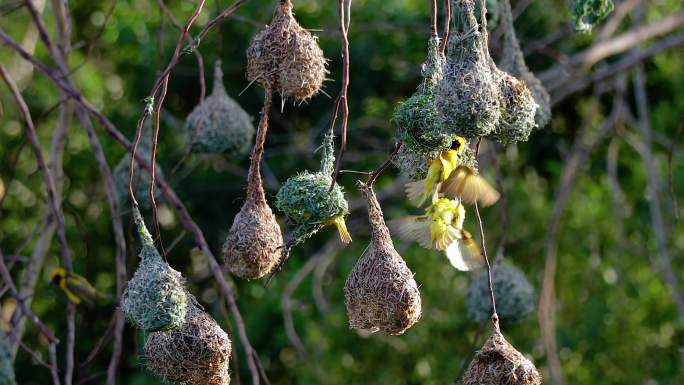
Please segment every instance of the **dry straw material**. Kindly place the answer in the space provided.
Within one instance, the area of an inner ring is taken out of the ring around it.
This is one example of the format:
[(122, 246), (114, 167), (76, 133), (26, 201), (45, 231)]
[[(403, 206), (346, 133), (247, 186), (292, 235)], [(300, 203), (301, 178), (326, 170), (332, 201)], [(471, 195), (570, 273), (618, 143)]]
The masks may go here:
[(231, 353), (231, 341), (227, 335), (210, 315), (199, 309), (193, 304), (188, 312), (186, 320), (183, 326), (176, 330), (168, 332), (156, 332), (149, 335), (145, 345), (145, 361), (148, 368), (165, 381), (173, 383), (196, 385), (226, 385), (230, 384), (229, 361)]
[(17, 385), (13, 364), (9, 340), (9, 338), (4, 331), (0, 330), (0, 385)]
[(541, 82), (527, 66), (517, 38), (513, 24), (511, 6), (509, 0), (502, 0), (500, 5), (501, 11), (501, 20), (503, 31), (503, 49), (501, 61), (499, 65), (501, 69), (523, 81), (531, 92), (534, 99), (537, 105), (535, 113), (535, 120), (538, 128), (542, 128), (550, 122), (551, 116), (551, 106), (550, 97), (547, 91), (544, 87)]
[[(112, 171), (116, 195), (120, 206), (125, 207), (131, 205), (129, 191), (130, 153), (126, 153)], [(146, 208), (150, 207), (149, 191), (150, 181), (150, 175), (147, 169), (141, 168), (136, 160), (134, 163), (134, 176), (132, 186), (139, 207)], [(150, 159), (152, 144), (152, 125), (148, 118), (148, 123), (144, 126), (136, 153), (146, 159)], [(156, 178), (163, 178), (163, 172), (159, 164), (156, 164)], [(155, 200), (161, 195), (161, 190), (155, 185)]]
[(272, 93), (267, 91), (257, 136), (257, 140), (252, 153), (247, 184), (247, 198), (240, 211), (235, 217), (223, 247), (225, 269), (236, 276), (247, 279), (257, 279), (269, 273), (278, 262), (280, 258), (280, 247), (284, 244), (281, 230), (271, 209), (267, 202), (260, 173), (260, 163), (263, 155), (268, 125), (268, 115), (272, 98)]
[[(516, 267), (504, 262), (495, 264), (492, 268), (492, 277), (496, 301), (497, 314), (501, 320), (515, 322), (525, 318), (535, 309), (535, 293), (534, 289), (523, 272)], [(492, 310), (488, 280), (488, 275), (485, 270), (474, 276), (466, 296), (467, 315), (471, 319), (477, 321), (483, 321), (491, 318)]]
[(381, 331), (390, 335), (400, 335), (417, 322), (421, 315), (421, 301), (420, 294), (412, 273), (394, 247), (389, 230), (386, 226), (381, 208), (371, 187), (359, 181), (359, 188), (367, 202), (372, 235), (371, 242), (363, 256), (359, 260), (352, 270), (346, 281), (345, 288), (345, 303), (351, 328), (372, 331)]
[(140, 253), (141, 261), (131, 280), (128, 282), (122, 298), (122, 308), (128, 320), (136, 327), (146, 332), (172, 330), (178, 328), (183, 324), (188, 308), (188, 296), (181, 273), (173, 269), (163, 259), (155, 247), (151, 236), (146, 228), (139, 210), (134, 206), (133, 213), (138, 232), (141, 238), (143, 247)]
[(485, 343), (481, 350), (476, 353), (473, 359), (470, 363), (464, 375), (463, 382), (464, 385), (540, 385), (542, 380), (540, 375), (535, 366), (509, 343), (508, 343), (499, 330), (495, 330)]
[(251, 117), (242, 108), (239, 104), (228, 95), (224, 87), (222, 79), (221, 62), (217, 61), (215, 67), (214, 83), (212, 92), (203, 102), (196, 106), (186, 119), (185, 130), (185, 142), (193, 153), (204, 154), (214, 154), (223, 153), (230, 156), (242, 156), (249, 152), (250, 146), (255, 132)]
[(255, 36), (247, 50), (247, 77), (250, 81), (257, 82), (265, 88), (279, 92), (284, 99), (293, 99), (297, 102), (305, 102), (320, 90), (328, 72), (326, 68), (327, 62), (315, 36), (299, 25), (293, 15), (291, 2), (287, 0), (279, 3), (271, 24)]
[(501, 115), (500, 94), (496, 77), (492, 73), (487, 43), (486, 19), (478, 23), (475, 13), (475, 0), (452, 0), (452, 7), (455, 23), (449, 37), (449, 44), (443, 78), (435, 87), (435, 101), (437, 110), (445, 124), (452, 129), (454, 134), (467, 138), (486, 136), (495, 129)]

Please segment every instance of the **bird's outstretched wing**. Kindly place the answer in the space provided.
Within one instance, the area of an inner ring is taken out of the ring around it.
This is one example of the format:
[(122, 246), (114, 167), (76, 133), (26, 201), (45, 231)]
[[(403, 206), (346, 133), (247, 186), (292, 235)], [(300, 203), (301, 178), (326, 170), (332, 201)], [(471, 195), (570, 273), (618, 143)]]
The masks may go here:
[(484, 267), (485, 262), (480, 248), (469, 233), (464, 230), (460, 230), (458, 239), (453, 242), (447, 247), (446, 252), (447, 257), (454, 268), (463, 271), (471, 271), (478, 270)]
[(498, 201), (500, 194), (486, 180), (469, 168), (465, 166), (461, 166), (457, 168), (441, 186), (441, 192), (454, 198), (459, 198), (464, 202), (472, 204), (477, 201), (483, 208), (491, 205)]
[(413, 215), (391, 220), (388, 224), (391, 230), (399, 237), (405, 240), (417, 242), (424, 248), (432, 248), (432, 242), (430, 234), (430, 221), (425, 215)]

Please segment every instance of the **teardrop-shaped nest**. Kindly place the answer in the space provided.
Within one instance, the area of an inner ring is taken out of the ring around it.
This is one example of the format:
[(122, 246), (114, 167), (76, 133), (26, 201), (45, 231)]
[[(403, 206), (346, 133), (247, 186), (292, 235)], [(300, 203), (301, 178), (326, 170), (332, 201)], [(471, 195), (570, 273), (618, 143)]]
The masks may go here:
[(188, 309), (188, 296), (181, 273), (175, 270), (164, 261), (152, 242), (151, 236), (145, 227), (139, 212), (134, 207), (134, 215), (139, 232), (143, 241), (143, 247), (140, 253), (141, 260), (136, 271), (131, 279), (127, 284), (122, 297), (122, 308), (128, 320), (136, 327), (147, 332), (173, 330), (183, 325)]
[(271, 209), (264, 200), (256, 200), (249, 197), (235, 218), (223, 247), (223, 251), (225, 259), (224, 265), (227, 271), (241, 278), (248, 279), (255, 279), (260, 278), (269, 273), (279, 261), (281, 253), (280, 248), (283, 244), (283, 240), (281, 230)]
[(363, 183), (359, 183), (360, 189), (367, 201), (372, 234), (371, 243), (364, 254), (354, 266), (345, 283), (345, 301), (350, 327), (373, 332), (381, 331), (390, 335), (400, 335), (417, 322), (421, 315), (421, 298), (414, 276), (394, 247), (379, 204), (372, 189)]
[(437, 110), (445, 124), (451, 129), (453, 134), (467, 138), (486, 136), (495, 129), (501, 114), (500, 95), (496, 79), (490, 68), (486, 26), (484, 22), (478, 23), (475, 14), (475, 5), (473, 0), (453, 0), (452, 5), (456, 26), (450, 33), (446, 64), (443, 77), (435, 89), (435, 101)]
[(506, 340), (500, 332), (496, 329), (483, 346), (475, 355), (464, 375), (463, 382), (464, 385), (540, 385), (542, 380), (541, 376), (532, 362), (525, 357), (510, 344)]
[(11, 352), (9, 338), (4, 331), (0, 330), (0, 385), (17, 385)]
[[(516, 322), (526, 318), (535, 308), (535, 290), (521, 270), (514, 266), (504, 262), (495, 264), (492, 268), (492, 277), (496, 302), (497, 314), (502, 321)], [(475, 321), (483, 321), (489, 319), (492, 313), (488, 280), (488, 275), (485, 270), (474, 276), (466, 296), (467, 317)]]
[(165, 381), (173, 383), (197, 385), (226, 385), (230, 384), (229, 361), (232, 347), (230, 338), (210, 315), (193, 305), (189, 311), (184, 325), (179, 329), (168, 332), (155, 332), (150, 334), (145, 345), (145, 361), (148, 368)]
[[(131, 205), (128, 187), (129, 183), (130, 157), (130, 153), (126, 153), (120, 160), (115, 167), (112, 172), (116, 195), (120, 206), (125, 207)], [(141, 168), (136, 160), (134, 165), (133, 192), (140, 208), (149, 208), (151, 203), (149, 198), (150, 174), (147, 169)], [(150, 160), (152, 143), (151, 123), (145, 126), (135, 155), (140, 155), (144, 158)], [(165, 174), (157, 162), (155, 172), (157, 178), (163, 178)], [(157, 183), (155, 187), (155, 200), (160, 196), (161, 191)]]
[(299, 25), (293, 15), (291, 1), (286, 1), (279, 4), (271, 24), (255, 36), (247, 50), (247, 76), (248, 80), (257, 82), (265, 88), (278, 91), (284, 99), (292, 98), (297, 102), (305, 102), (320, 90), (328, 72), (326, 68), (327, 62), (315, 36)]
[(249, 152), (255, 132), (252, 119), (242, 107), (227, 94), (222, 82), (222, 74), (219, 61), (215, 67), (214, 87), (212, 93), (193, 109), (186, 119), (185, 130), (185, 141), (192, 152), (202, 154), (213, 154), (224, 153), (231, 156), (242, 156)]
[(523, 81), (519, 80), (505, 72), (496, 69), (496, 73), (498, 78), (498, 84), (501, 96), (502, 113), (498, 123), (495, 129), (488, 137), (503, 144), (507, 144), (519, 141), (527, 141), (531, 133), (536, 126), (535, 115), (538, 107), (534, 99), (532, 94)]

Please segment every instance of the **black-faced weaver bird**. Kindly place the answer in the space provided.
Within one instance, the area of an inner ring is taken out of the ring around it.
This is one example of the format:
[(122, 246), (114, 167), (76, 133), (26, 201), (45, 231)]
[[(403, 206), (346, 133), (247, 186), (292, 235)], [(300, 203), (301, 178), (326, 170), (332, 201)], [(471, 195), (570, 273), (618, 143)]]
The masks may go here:
[(60, 267), (54, 267), (49, 275), (50, 283), (52, 285), (58, 285), (65, 294), (70, 302), (77, 305), (83, 302), (90, 306), (94, 305), (97, 294), (96, 289), (83, 277), (75, 273), (70, 273)]

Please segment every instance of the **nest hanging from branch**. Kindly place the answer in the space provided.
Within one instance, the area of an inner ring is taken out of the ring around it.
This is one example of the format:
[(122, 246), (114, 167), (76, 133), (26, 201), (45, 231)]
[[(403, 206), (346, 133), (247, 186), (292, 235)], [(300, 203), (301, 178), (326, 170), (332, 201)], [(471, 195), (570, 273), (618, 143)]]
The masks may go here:
[(475, 14), (475, 4), (473, 0), (452, 0), (455, 25), (450, 32), (449, 44), (443, 78), (435, 87), (435, 101), (437, 110), (445, 124), (457, 135), (467, 138), (486, 136), (494, 130), (501, 116), (500, 94), (494, 74), (492, 74), (487, 43), (486, 19), (478, 23)]
[(481, 350), (476, 353), (473, 359), (470, 363), (464, 375), (463, 382), (464, 385), (540, 385), (542, 380), (540, 375), (535, 366), (509, 343), (508, 343), (499, 330), (495, 330), (485, 343)]
[(251, 118), (242, 108), (239, 104), (228, 95), (224, 87), (222, 79), (221, 62), (217, 61), (215, 67), (214, 83), (212, 93), (187, 116), (185, 127), (185, 142), (193, 153), (206, 154), (214, 154), (223, 153), (230, 156), (242, 156), (248, 152), (255, 133)]
[[(492, 278), (496, 300), (497, 314), (502, 321), (516, 322), (525, 318), (535, 309), (535, 291), (525, 275), (520, 269), (507, 263), (496, 263), (492, 268)], [(466, 296), (467, 317), (476, 321), (483, 321), (491, 318), (492, 310), (488, 280), (488, 275), (486, 271), (482, 271), (474, 277)]]
[(13, 363), (10, 346), (9, 338), (4, 331), (0, 330), (0, 385), (17, 385)]
[(141, 238), (143, 246), (139, 255), (141, 259), (139, 265), (132, 278), (128, 282), (122, 297), (122, 308), (128, 320), (136, 327), (147, 332), (173, 330), (183, 325), (188, 308), (188, 296), (181, 273), (173, 269), (163, 259), (155, 247), (151, 236), (146, 228), (139, 210), (134, 206), (133, 213), (138, 232)]
[(531, 92), (536, 103), (537, 107), (535, 114), (535, 119), (538, 128), (542, 128), (550, 122), (551, 118), (551, 103), (549, 94), (541, 82), (527, 66), (514, 29), (511, 8), (509, 0), (501, 0), (501, 20), (503, 31), (503, 49), (500, 67), (502, 70), (523, 81)]
[(419, 291), (412, 273), (394, 247), (379, 204), (371, 186), (359, 182), (360, 190), (367, 201), (372, 235), (371, 243), (350, 273), (345, 284), (345, 303), (351, 328), (372, 331), (381, 331), (390, 335), (400, 335), (417, 322), (421, 315), (421, 300)]
[[(120, 206), (124, 207), (131, 205), (129, 191), (130, 153), (126, 153), (120, 160), (115, 167), (112, 172), (116, 195)], [(134, 174), (132, 187), (139, 207), (144, 208), (149, 208), (151, 203), (149, 197), (150, 175), (148, 170), (140, 167), (136, 160), (134, 163)], [(152, 142), (152, 131), (151, 120), (148, 120), (143, 130), (136, 153), (146, 159), (151, 158)], [(155, 162), (156, 166), (155, 174), (156, 178), (163, 178), (164, 174), (159, 164)], [(157, 184), (155, 187), (155, 200), (161, 195), (161, 190)]]
[(434, 104), (434, 87), (441, 79), (445, 59), (440, 49), (440, 42), (438, 37), (432, 36), (428, 44), (428, 57), (422, 68), (423, 81), (416, 92), (409, 98), (398, 105), (394, 112), (393, 118), (397, 126), (397, 136), (405, 146), (416, 152), (429, 154), (449, 148), (456, 136), (446, 130)]
[(145, 344), (145, 358), (146, 366), (154, 373), (166, 382), (195, 385), (226, 385), (230, 384), (229, 362), (232, 346), (228, 336), (210, 315), (199, 309), (194, 303), (189, 310), (184, 325), (179, 329), (168, 332), (155, 332), (150, 334)]
[(487, 137), (504, 144), (507, 144), (519, 141), (527, 141), (532, 131), (536, 127), (535, 118), (535, 114), (538, 107), (532, 94), (523, 81), (519, 80), (507, 73), (496, 68), (492, 60), (493, 71), (498, 81), (498, 85), (501, 96), (501, 103), (502, 107), (501, 116), (497, 125), (494, 130)]
[(293, 98), (296, 102), (305, 102), (313, 96), (320, 90), (328, 72), (326, 68), (327, 62), (315, 36), (299, 25), (293, 15), (291, 1), (281, 1), (276, 10), (275, 15), (270, 25), (255, 36), (247, 50), (247, 80), (258, 82), (263, 88), (277, 91), (285, 99)]
[(248, 177), (247, 198), (240, 211), (235, 217), (223, 247), (225, 269), (239, 277), (247, 279), (257, 279), (269, 273), (278, 262), (280, 258), (280, 248), (283, 244), (283, 237), (275, 216), (267, 202), (260, 173), (260, 164), (263, 154), (268, 125), (268, 115), (273, 94), (268, 90), (266, 97), (258, 130), (257, 140), (252, 153)]

